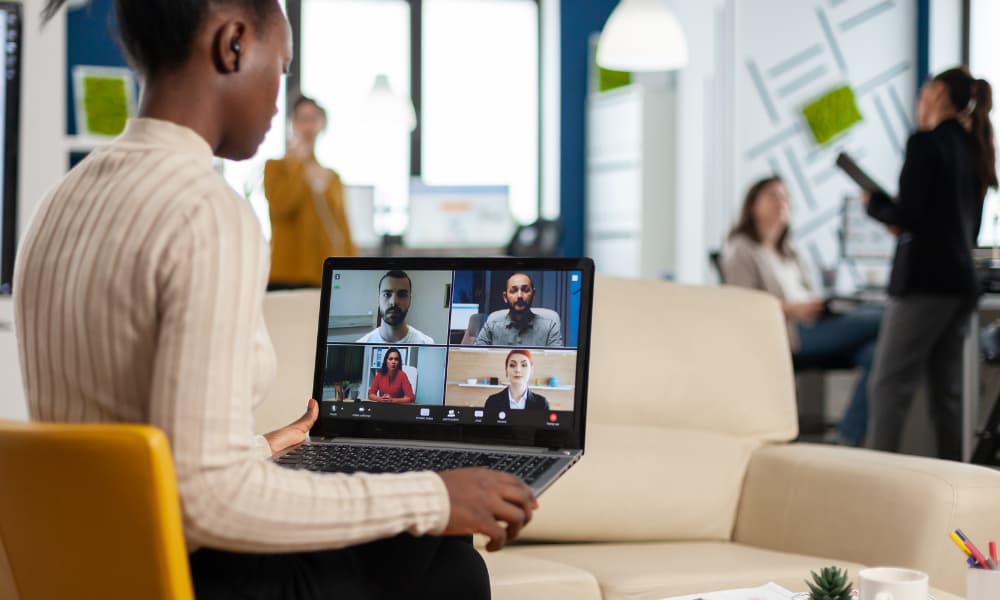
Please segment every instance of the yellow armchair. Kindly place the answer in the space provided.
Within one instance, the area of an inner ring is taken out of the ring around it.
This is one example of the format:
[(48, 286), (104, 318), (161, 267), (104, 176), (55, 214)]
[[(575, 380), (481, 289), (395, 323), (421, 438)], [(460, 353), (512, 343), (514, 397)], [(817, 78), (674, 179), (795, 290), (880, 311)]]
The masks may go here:
[(54, 598), (97, 597), (104, 599), (192, 600), (193, 596), (186, 549), (183, 540), (179, 499), (168, 441), (161, 431), (144, 425), (89, 425), (0, 422), (0, 557), (4, 552), (9, 566), (8, 582), (19, 600), (46, 600)]

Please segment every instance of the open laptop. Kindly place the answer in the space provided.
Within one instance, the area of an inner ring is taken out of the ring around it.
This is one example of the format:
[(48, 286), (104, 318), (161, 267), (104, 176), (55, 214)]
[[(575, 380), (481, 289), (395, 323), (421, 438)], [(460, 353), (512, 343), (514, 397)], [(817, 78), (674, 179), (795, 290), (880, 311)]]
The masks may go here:
[(583, 455), (594, 266), (590, 259), (450, 258), (330, 258), (324, 266), (313, 391), (321, 413), (310, 432), (310, 440), (274, 458), (281, 466), (331, 472), (399, 472), (481, 466), (511, 473), (523, 479), (537, 496)]

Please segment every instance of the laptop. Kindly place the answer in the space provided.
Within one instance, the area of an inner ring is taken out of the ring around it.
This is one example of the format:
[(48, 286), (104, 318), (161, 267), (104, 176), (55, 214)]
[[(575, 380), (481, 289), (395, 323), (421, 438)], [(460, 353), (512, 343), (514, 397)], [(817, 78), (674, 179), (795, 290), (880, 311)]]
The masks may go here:
[(387, 473), (480, 466), (515, 474), (539, 495), (583, 456), (584, 449), (594, 268), (591, 259), (451, 258), (379, 258), (329, 258), (324, 265), (313, 390), (321, 411), (307, 441), (274, 457), (284, 467), (317, 471)]

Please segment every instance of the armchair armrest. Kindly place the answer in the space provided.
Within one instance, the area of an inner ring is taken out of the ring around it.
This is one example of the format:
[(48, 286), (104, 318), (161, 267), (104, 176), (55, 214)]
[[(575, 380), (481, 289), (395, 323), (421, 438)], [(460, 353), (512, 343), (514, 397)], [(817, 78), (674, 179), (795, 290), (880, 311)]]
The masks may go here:
[(966, 567), (963, 556), (949, 539), (948, 533), (958, 527), (985, 548), (987, 540), (1000, 538), (1000, 471), (949, 461), (849, 448), (803, 444), (767, 445), (754, 452), (746, 474), (734, 531), (734, 541), (763, 548), (844, 560), (863, 564), (904, 566), (928, 572), (933, 587), (964, 595)]

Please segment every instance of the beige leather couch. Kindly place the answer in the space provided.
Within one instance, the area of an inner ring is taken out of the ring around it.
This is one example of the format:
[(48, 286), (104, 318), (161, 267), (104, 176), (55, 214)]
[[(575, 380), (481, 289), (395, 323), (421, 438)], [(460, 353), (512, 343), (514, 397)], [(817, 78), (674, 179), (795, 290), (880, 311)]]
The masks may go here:
[[(644, 599), (776, 582), (792, 590), (804, 590), (809, 571), (832, 564), (848, 567), (853, 576), (862, 565), (902, 565), (928, 571), (938, 600), (964, 595), (965, 562), (948, 538), (948, 531), (959, 526), (977, 540), (1000, 536), (1000, 474), (989, 469), (948, 462), (845, 448), (790, 443), (797, 435), (793, 379), (782, 319), (777, 303), (765, 294), (730, 287), (700, 287), (604, 277), (597, 281), (593, 324), (586, 454), (582, 461), (540, 499), (541, 507), (519, 543), (487, 557), (496, 599)], [(256, 415), (262, 432), (300, 416), (311, 386), (318, 292), (270, 293), (264, 309), (280, 361), (277, 385)]]

